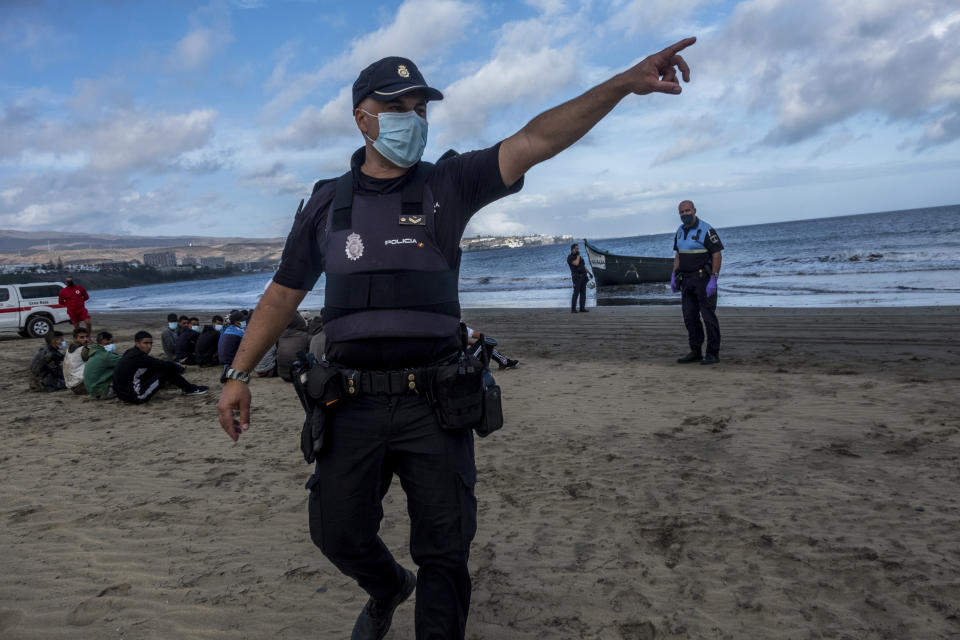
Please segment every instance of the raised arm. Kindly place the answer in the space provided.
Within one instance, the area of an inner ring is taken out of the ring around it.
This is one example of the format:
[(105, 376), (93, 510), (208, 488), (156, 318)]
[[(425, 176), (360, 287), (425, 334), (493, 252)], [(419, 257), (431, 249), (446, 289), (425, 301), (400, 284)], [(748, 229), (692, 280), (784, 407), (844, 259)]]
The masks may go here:
[(696, 38), (686, 38), (655, 54), (649, 56), (633, 67), (617, 75), (576, 98), (538, 115), (517, 133), (503, 141), (499, 150), (499, 165), (504, 185), (512, 185), (533, 166), (552, 157), (576, 142), (616, 106), (621, 99), (630, 94), (646, 95), (653, 92), (679, 94), (681, 90), (677, 75), (678, 68), (685, 83), (690, 81), (690, 69), (678, 52), (695, 43)]
[[(280, 335), (308, 291), (291, 289), (272, 281), (258, 304), (233, 361), (232, 369), (250, 372)], [(222, 428), (235, 442), (241, 433), (249, 428), (250, 403), (251, 397), (248, 385), (236, 380), (228, 379), (225, 383), (218, 406), (219, 420)], [(234, 416), (235, 411), (239, 412), (239, 417)]]

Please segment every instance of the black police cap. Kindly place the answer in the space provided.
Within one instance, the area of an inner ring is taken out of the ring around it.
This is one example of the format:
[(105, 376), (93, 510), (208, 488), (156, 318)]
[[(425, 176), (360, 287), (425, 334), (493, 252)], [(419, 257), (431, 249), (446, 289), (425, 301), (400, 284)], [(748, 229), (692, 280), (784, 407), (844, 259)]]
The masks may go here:
[(422, 91), (427, 100), (443, 100), (443, 94), (438, 90), (428, 86), (415, 64), (407, 58), (392, 56), (377, 61), (370, 65), (361, 72), (353, 85), (353, 104), (355, 108), (364, 98), (370, 97), (380, 101), (389, 101), (407, 92), (417, 90)]

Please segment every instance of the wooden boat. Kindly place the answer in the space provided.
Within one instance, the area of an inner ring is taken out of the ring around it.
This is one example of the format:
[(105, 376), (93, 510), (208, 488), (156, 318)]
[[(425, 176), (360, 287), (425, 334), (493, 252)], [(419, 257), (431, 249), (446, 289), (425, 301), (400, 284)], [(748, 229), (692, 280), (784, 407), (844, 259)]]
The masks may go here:
[(673, 258), (643, 257), (624, 256), (612, 254), (601, 250), (591, 245), (585, 238), (584, 243), (591, 268), (596, 280), (598, 287), (624, 285), (655, 282), (669, 282), (673, 268)]

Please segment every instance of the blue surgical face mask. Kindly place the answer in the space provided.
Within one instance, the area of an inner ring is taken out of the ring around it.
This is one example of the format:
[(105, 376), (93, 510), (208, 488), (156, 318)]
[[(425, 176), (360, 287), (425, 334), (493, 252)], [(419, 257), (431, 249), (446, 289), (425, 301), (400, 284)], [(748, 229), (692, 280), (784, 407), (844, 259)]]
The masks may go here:
[(695, 216), (694, 214), (685, 214), (680, 216), (681, 220), (684, 226), (689, 226), (693, 223)]
[[(372, 143), (374, 148), (389, 161), (402, 168), (407, 168), (417, 163), (421, 158), (425, 148), (427, 140), (428, 122), (414, 111), (400, 113), (394, 112), (383, 112), (377, 115), (379, 126), (379, 132), (378, 139), (374, 140), (366, 136)], [(367, 115), (372, 117), (375, 115), (361, 109)]]
[(64, 350), (66, 347), (67, 346), (65, 342), (61, 342), (57, 348), (60, 350)]
[(214, 327), (217, 332), (218, 332), (222, 331), (223, 327), (223, 325), (221, 324), (215, 324)]
[(191, 330), (198, 333), (201, 331), (201, 327), (197, 325), (191, 325)]
[(176, 330), (178, 323), (176, 322), (169, 322), (168, 325), (169, 329), (172, 330)]
[(105, 346), (104, 344), (103, 349), (108, 352), (114, 352), (116, 348), (116, 345), (112, 343), (106, 345)]
[(246, 321), (241, 321), (240, 326), (240, 328), (245, 328), (247, 325)]

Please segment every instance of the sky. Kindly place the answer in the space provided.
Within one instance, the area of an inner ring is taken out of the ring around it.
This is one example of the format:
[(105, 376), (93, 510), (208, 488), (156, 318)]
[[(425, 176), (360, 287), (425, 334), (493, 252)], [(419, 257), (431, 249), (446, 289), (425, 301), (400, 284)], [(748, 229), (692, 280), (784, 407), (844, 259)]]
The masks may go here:
[(81, 231), (93, 233), (285, 237), (301, 198), (308, 197), (314, 180), (340, 175), (363, 140), (352, 118), (350, 87), (361, 69), (384, 55), (410, 57), (446, 99), (429, 103), (428, 161), (452, 147), (460, 152), (488, 147), (516, 132), (538, 113), (571, 99), (681, 38), (694, 35), (699, 41), (683, 53), (693, 72), (681, 95), (628, 96), (579, 143), (529, 171), (522, 192), (489, 205), (473, 218), (466, 235), (541, 233), (606, 238), (666, 232), (677, 228), (677, 202), (692, 198), (701, 217), (716, 228), (960, 203), (960, 7), (957, 0), (535, 0), (500, 2), (433, 0), (327, 2), (303, 0), (93, 1), (0, 0), (0, 229)]

